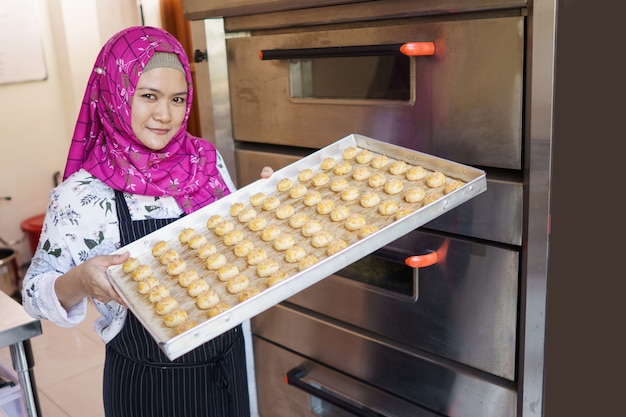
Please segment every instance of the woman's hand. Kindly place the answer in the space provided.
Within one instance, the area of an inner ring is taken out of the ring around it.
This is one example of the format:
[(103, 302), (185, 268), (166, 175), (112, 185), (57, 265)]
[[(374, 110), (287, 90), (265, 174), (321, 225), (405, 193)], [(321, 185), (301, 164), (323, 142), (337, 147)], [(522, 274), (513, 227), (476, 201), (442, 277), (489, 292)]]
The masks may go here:
[(125, 307), (126, 305), (120, 296), (115, 290), (106, 275), (106, 271), (110, 266), (119, 265), (126, 261), (130, 255), (129, 251), (124, 253), (116, 255), (104, 255), (91, 258), (59, 277), (55, 283), (55, 288), (58, 297), (63, 307), (68, 310), (85, 297), (89, 296), (104, 303), (111, 301), (115, 301)]
[(263, 178), (268, 178), (272, 175), (274, 171), (271, 167), (267, 166), (265, 166), (262, 170), (260, 175), (262, 179)]

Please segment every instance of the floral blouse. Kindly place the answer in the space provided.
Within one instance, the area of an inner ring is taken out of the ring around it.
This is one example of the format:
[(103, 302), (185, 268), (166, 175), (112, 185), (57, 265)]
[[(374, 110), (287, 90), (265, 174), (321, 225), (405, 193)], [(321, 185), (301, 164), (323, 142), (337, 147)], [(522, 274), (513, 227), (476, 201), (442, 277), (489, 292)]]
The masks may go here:
[[(94, 256), (110, 254), (121, 247), (114, 190), (87, 172), (81, 169), (56, 187), (52, 189), (39, 243), (23, 282), (23, 306), (30, 315), (38, 319), (47, 319), (60, 326), (73, 327), (86, 318), (88, 298), (84, 298), (67, 312), (59, 302), (54, 287), (56, 279), (77, 265)], [(142, 220), (152, 218), (173, 218), (181, 216), (183, 212), (172, 197), (153, 197), (124, 193), (132, 220)], [(126, 309), (113, 301), (105, 304), (93, 299), (94, 304), (101, 315), (94, 324), (94, 328), (105, 343), (109, 341), (121, 330), (126, 318)], [(234, 192), (235, 187), (222, 159), (218, 156), (218, 169), (229, 189)]]

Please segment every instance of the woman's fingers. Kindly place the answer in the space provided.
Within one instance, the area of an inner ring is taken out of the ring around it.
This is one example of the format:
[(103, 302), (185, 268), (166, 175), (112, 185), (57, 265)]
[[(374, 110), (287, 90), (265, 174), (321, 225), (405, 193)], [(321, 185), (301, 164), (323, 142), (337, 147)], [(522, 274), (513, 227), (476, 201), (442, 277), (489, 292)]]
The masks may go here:
[(261, 177), (264, 178), (269, 178), (273, 173), (274, 172), (272, 168), (268, 166), (266, 166), (262, 169), (261, 173)]

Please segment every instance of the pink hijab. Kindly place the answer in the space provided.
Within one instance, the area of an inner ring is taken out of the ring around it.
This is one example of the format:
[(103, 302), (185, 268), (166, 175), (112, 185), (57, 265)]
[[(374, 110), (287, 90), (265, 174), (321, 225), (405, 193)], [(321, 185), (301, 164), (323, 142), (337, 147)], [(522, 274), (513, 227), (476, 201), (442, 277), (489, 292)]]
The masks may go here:
[[(194, 137), (186, 131), (192, 100), (192, 81), (188, 58), (181, 44), (170, 33), (158, 28), (143, 26), (128, 28), (117, 33), (104, 45), (97, 58), (87, 86), (70, 147), (63, 179), (82, 168), (114, 189), (136, 194), (155, 196), (173, 196), (185, 213), (190, 213), (228, 194), (229, 190), (216, 168), (216, 150), (210, 142)], [(143, 146), (133, 133), (131, 123), (131, 103), (138, 80), (144, 68), (155, 52), (169, 52), (177, 55), (184, 69), (188, 85), (187, 111), (182, 126), (166, 147), (159, 151), (154, 151)]]

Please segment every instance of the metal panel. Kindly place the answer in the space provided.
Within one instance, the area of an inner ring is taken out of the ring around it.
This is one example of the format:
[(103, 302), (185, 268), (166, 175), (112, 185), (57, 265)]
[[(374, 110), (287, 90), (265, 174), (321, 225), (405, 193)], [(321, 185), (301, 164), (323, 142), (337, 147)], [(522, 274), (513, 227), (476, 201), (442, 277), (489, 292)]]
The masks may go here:
[[(335, 138), (355, 132), (466, 164), (516, 169), (521, 169), (521, 138), (523, 67), (523, 17), (504, 17), (500, 18), (425, 23), (365, 28), (246, 37), (227, 39), (233, 125), (233, 135), (236, 140), (315, 148), (323, 147)], [(422, 40), (434, 41), (437, 47), (433, 57), (414, 58), (415, 102), (403, 103), (357, 100), (348, 102), (339, 100), (289, 99), (288, 61), (259, 61), (258, 52), (264, 49), (346, 45), (371, 45)]]

